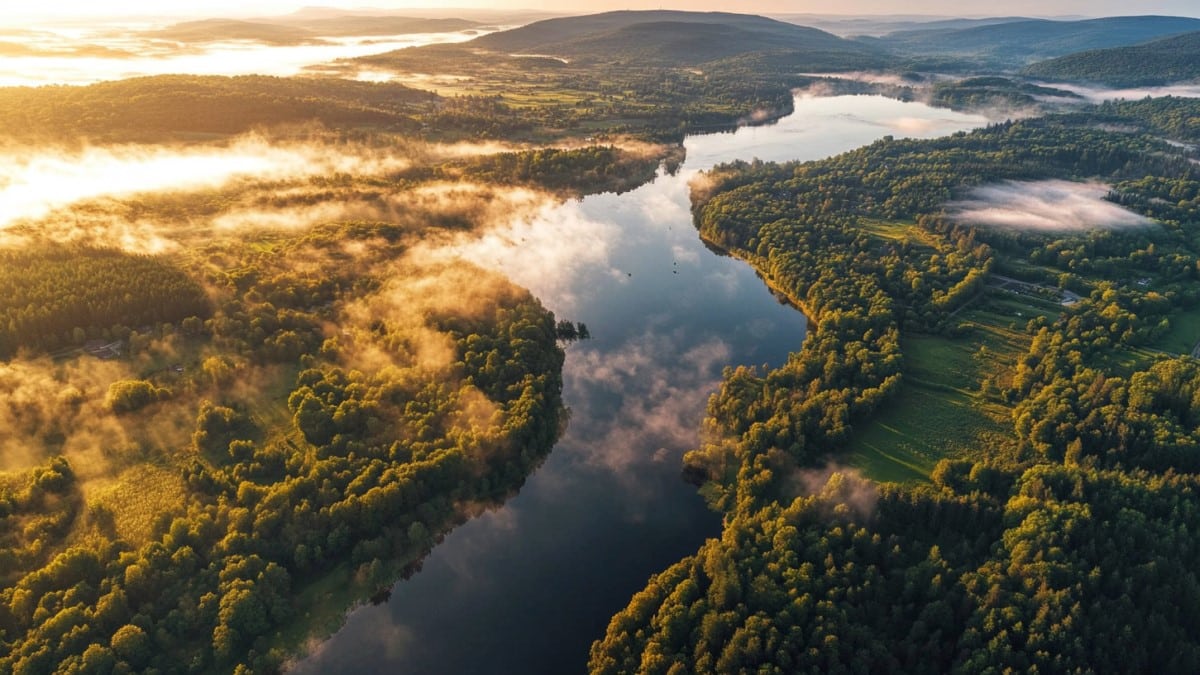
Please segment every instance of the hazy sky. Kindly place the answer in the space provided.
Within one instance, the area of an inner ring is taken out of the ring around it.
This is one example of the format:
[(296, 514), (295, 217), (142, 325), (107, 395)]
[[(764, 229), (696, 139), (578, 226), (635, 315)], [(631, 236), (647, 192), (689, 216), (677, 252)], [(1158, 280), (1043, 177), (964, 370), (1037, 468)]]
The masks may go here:
[(428, 0), (224, 0), (204, 2), (165, 2), (161, 0), (45, 0), (33, 2), (0, 0), (0, 26), (6, 16), (13, 19), (39, 15), (57, 17), (142, 14), (147, 15), (182, 14), (204, 16), (285, 13), (305, 5), (335, 6), (355, 8), (372, 7), (399, 9), (438, 7), (443, 14), (451, 7), (510, 9), (520, 8), (578, 12), (603, 11), (617, 9), (654, 9), (658, 8), (731, 11), (748, 13), (899, 14), (930, 14), (964, 16), (1025, 15), (1089, 15), (1166, 14), (1200, 16), (1200, 3), (1196, 0), (1011, 0), (1000, 4), (992, 0), (754, 0), (736, 3), (725, 0), (585, 0), (569, 3), (558, 0), (453, 0), (441, 3)]

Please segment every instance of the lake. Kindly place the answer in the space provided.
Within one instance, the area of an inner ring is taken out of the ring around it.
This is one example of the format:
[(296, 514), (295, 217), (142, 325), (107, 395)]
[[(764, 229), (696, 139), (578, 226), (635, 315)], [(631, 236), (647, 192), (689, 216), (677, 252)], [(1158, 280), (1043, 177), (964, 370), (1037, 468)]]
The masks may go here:
[(551, 207), (461, 247), (456, 254), (506, 274), (535, 293), (559, 317), (586, 322), (594, 338), (567, 347), (563, 397), (571, 409), (570, 426), (548, 459), (512, 500), (454, 530), (432, 551), (419, 574), (396, 585), (387, 604), (357, 608), (342, 629), (289, 671), (295, 673), (583, 673), (592, 641), (602, 636), (608, 622), (655, 573), (695, 552), (706, 538), (720, 534), (720, 519), (680, 477), (682, 454), (697, 445), (706, 402), (726, 365), (779, 365), (802, 344), (807, 320), (800, 312), (777, 301), (747, 264), (709, 251), (699, 240), (689, 213), (688, 180), (723, 160), (816, 160), (887, 137), (933, 137), (985, 125), (988, 119), (874, 96), (797, 97), (793, 114), (773, 124), (686, 139), (687, 159), (680, 170), (627, 193), (597, 195)]

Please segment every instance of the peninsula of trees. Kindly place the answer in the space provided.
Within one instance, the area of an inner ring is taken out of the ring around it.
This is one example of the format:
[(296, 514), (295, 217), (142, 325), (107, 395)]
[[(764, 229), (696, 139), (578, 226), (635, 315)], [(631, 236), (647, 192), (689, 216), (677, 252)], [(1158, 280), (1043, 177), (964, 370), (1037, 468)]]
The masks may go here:
[[(102, 196), (5, 225), (0, 267), (0, 673), (270, 672), (341, 621), (346, 610), (409, 574), (452, 527), (509, 497), (552, 448), (567, 418), (561, 399), (563, 345), (591, 336), (585, 323), (555, 317), (526, 291), (480, 268), (419, 255), (430, 242), (461, 241), (516, 209), (506, 190), (553, 200), (633, 188), (679, 166), (684, 135), (770, 121), (791, 110), (794, 91), (825, 74), (878, 69), (901, 78), (893, 90), (951, 108), (1070, 109), (925, 142), (891, 138), (817, 163), (728, 163), (694, 185), (693, 210), (699, 237), (747, 262), (812, 320), (809, 338), (778, 368), (730, 367), (708, 405), (704, 440), (681, 469), (724, 520), (723, 534), (656, 576), (616, 615), (589, 654), (594, 673), (1200, 671), (1198, 483), (1200, 440), (1200, 214), (1200, 103), (1171, 97), (1088, 105), (1081, 96), (1027, 78), (1149, 85), (1193, 77), (1198, 20), (1159, 16), (1077, 21), (954, 22), (855, 40), (763, 17), (660, 11), (555, 19), (462, 43), (409, 49), (329, 64), (298, 78), (163, 75), (74, 87), (0, 88), (0, 133), (6, 148), (223, 148), (248, 140), (402, 161), (372, 172), (242, 180), (186, 192)], [(1144, 226), (1067, 231), (985, 226), (956, 209), (980, 187), (1011, 191), (1050, 181), (1103, 186), (1106, 205), (1127, 208)], [(434, 24), (315, 13), (290, 20), (180, 24), (156, 36), (186, 45), (233, 39), (294, 46), (338, 35), (430, 29)], [(397, 83), (344, 80), (366, 68), (391, 72)], [(970, 73), (946, 82), (914, 71)], [(445, 78), (419, 89), (421, 73)]]
[[(883, 141), (829, 160), (781, 165), (740, 163), (717, 168), (707, 189), (694, 195), (699, 234), (745, 259), (807, 312), (815, 329), (785, 366), (770, 370), (731, 368), (708, 406), (709, 442), (687, 456), (687, 470), (726, 522), (722, 536), (650, 580), (592, 648), (590, 667), (596, 673), (1136, 671), (1188, 672), (1200, 666), (1197, 560), (1200, 540), (1190, 532), (1199, 507), (1196, 360), (1163, 350), (1176, 322), (1194, 324), (1200, 242), (1195, 231), (1200, 179), (1196, 166), (1153, 135), (1104, 131), (1070, 117), (1009, 123), (933, 141)], [(947, 202), (974, 184), (1049, 178), (1110, 183), (1109, 198), (1155, 219), (1152, 227), (1073, 234), (975, 227), (946, 213)], [(895, 424), (941, 448), (924, 479), (879, 484), (822, 465), (851, 461), (872, 473), (888, 473), (909, 441), (891, 434)], [(1141, 128), (1156, 128), (1166, 107), (1195, 120), (1200, 104), (1175, 100), (1111, 106), (1105, 112)], [(1083, 299), (1070, 305), (1017, 295), (988, 283), (1001, 274), (1076, 292)]]

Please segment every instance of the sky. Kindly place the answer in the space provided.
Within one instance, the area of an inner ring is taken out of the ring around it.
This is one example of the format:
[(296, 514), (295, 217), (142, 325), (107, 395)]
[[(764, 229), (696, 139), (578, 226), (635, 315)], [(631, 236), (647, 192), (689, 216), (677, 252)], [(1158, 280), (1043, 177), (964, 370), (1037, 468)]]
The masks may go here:
[(1142, 0), (1132, 3), (1127, 0), (1012, 0), (999, 4), (991, 0), (752, 0), (733, 4), (727, 0), (577, 0), (571, 4), (558, 0), (455, 0), (441, 3), (425, 0), (212, 0), (205, 2), (164, 2), (160, 0), (44, 0), (37, 2), (0, 1), (0, 27), (7, 17), (14, 20), (35, 17), (65, 18), (104, 15), (140, 15), (243, 16), (287, 13), (305, 5), (335, 6), (351, 8), (376, 7), (394, 10), (438, 7), (438, 12), (447, 14), (452, 7), (468, 7), (480, 9), (530, 9), (562, 12), (565, 8), (581, 13), (619, 9), (682, 9), (752, 13), (887, 14), (925, 14), (963, 16), (1026, 15), (1049, 16), (1074, 15), (1097, 16), (1139, 14), (1164, 14), (1200, 16), (1200, 3), (1195, 0)]

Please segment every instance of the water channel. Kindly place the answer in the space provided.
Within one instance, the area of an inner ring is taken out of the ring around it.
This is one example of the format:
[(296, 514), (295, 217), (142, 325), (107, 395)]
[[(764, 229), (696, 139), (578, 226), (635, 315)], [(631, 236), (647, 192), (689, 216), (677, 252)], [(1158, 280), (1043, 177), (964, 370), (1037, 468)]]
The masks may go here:
[(874, 96), (801, 97), (793, 114), (773, 124), (687, 139), (687, 159), (681, 170), (623, 195), (605, 194), (560, 204), (461, 250), (463, 256), (503, 272), (530, 289), (559, 316), (587, 322), (594, 339), (568, 347), (564, 396), (572, 412), (569, 428), (546, 462), (510, 502), (455, 529), (428, 557), (420, 574), (395, 586), (389, 603), (356, 609), (340, 631), (291, 671), (295, 673), (583, 673), (590, 643), (602, 636), (608, 621), (653, 574), (697, 550), (705, 538), (719, 535), (720, 520), (680, 478), (681, 455), (696, 445), (705, 403), (727, 365), (779, 364), (803, 343), (806, 317), (775, 299), (747, 264), (711, 252), (698, 239), (689, 211), (688, 180), (717, 163), (735, 159), (818, 159), (886, 137), (933, 137), (983, 125), (987, 119)]

